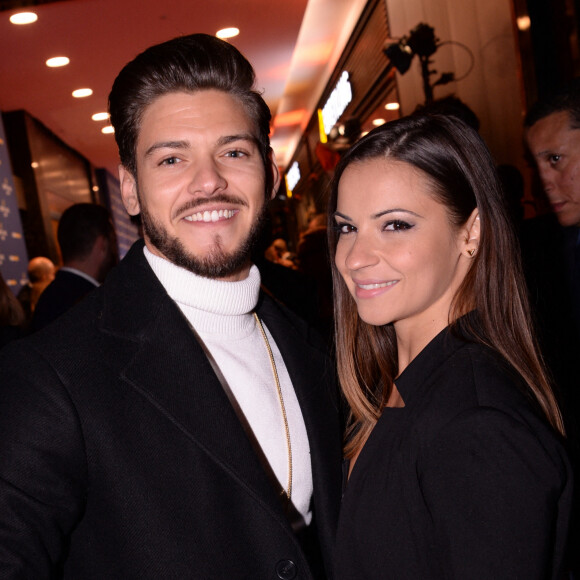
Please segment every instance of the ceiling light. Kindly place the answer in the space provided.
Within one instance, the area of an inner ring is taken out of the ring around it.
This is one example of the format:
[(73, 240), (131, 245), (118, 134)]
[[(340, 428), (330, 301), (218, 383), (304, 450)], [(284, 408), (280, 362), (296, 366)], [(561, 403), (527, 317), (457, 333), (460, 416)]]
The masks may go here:
[(92, 120), (97, 121), (99, 121), (108, 120), (109, 116), (110, 115), (106, 112), (99, 112), (101, 113), (96, 113), (91, 116)]
[(101, 131), (104, 134), (110, 134), (114, 133), (114, 129), (113, 126), (109, 125), (102, 128)]
[(385, 123), (386, 122), (385, 119), (379, 118), (375, 119), (372, 122), (374, 126), (379, 126)]
[(45, 64), (47, 66), (52, 68), (65, 66), (69, 64), (71, 60), (67, 57), (63, 56), (58, 56), (60, 57), (54, 57), (47, 60)]
[(238, 35), (240, 31), (238, 30), (240, 29), (233, 27), (229, 27), (231, 28), (226, 28), (219, 30), (216, 34), (217, 37), (221, 39), (225, 39), (234, 37)]
[(524, 31), (528, 30), (531, 26), (531, 21), (530, 17), (526, 15), (527, 16), (522, 16), (517, 18), (517, 26), (520, 31)]
[(81, 98), (91, 96), (93, 93), (92, 89), (88, 88), (81, 88), (83, 89), (78, 89), (72, 92), (72, 96), (76, 98)]
[(30, 12), (20, 12), (22, 13), (17, 13), (10, 16), (10, 22), (14, 24), (20, 25), (32, 23), (37, 21), (38, 17), (36, 13)]
[(388, 110), (397, 110), (400, 108), (400, 104), (397, 102), (390, 102), (385, 105), (385, 109)]

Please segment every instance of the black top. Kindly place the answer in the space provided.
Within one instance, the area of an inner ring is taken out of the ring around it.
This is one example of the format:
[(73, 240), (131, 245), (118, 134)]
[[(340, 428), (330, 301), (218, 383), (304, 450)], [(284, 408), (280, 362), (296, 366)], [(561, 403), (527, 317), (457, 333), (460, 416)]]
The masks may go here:
[(343, 497), (337, 537), (336, 579), (486, 579), (537, 579), (558, 578), (562, 571), (572, 492), (572, 479), (569, 462), (557, 436), (535, 412), (512, 374), (491, 351), (481, 345), (454, 336), (446, 329), (434, 338), (395, 381), (406, 407), (385, 409), (356, 462)]

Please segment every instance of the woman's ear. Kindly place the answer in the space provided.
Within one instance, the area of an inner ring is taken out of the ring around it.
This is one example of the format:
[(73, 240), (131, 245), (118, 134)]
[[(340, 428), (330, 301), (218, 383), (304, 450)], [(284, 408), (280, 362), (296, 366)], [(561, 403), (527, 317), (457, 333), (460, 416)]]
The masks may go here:
[(464, 227), (465, 236), (464, 239), (465, 243), (464, 250), (469, 259), (473, 257), (477, 251), (480, 239), (480, 219), (478, 209), (475, 208), (468, 219)]

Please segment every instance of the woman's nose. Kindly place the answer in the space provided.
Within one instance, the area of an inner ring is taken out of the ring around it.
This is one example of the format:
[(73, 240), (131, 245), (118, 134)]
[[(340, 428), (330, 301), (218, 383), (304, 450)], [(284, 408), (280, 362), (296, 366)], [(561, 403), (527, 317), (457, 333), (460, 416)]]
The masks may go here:
[(353, 239), (345, 257), (345, 266), (352, 271), (360, 269), (377, 264), (378, 259), (375, 245), (371, 236), (369, 236), (359, 232), (353, 235)]

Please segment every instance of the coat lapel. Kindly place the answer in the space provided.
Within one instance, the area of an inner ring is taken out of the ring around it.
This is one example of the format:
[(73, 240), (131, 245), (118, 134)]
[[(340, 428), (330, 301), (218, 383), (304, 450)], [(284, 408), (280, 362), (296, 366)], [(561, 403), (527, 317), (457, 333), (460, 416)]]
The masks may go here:
[(299, 401), (306, 427), (310, 446), (314, 488), (314, 507), (317, 524), (327, 555), (331, 551), (338, 514), (338, 508), (340, 501), (342, 473), (341, 428), (337, 389), (334, 366), (324, 350), (326, 346), (317, 339), (311, 344), (305, 340), (306, 329), (298, 329), (295, 325), (296, 321), (289, 320), (281, 309), (271, 299), (263, 298), (258, 307), (258, 313), (270, 331), (283, 357)]
[(178, 307), (169, 297), (147, 264), (140, 244), (135, 246), (107, 282), (102, 328), (104, 332), (113, 333), (133, 342), (133, 351), (122, 371), (122, 377), (130, 387), (140, 392), (156, 409), (173, 423), (178, 431), (206, 452), (214, 461), (279, 519), (285, 521), (276, 493), (259, 461), (243, 428), (203, 350)]

